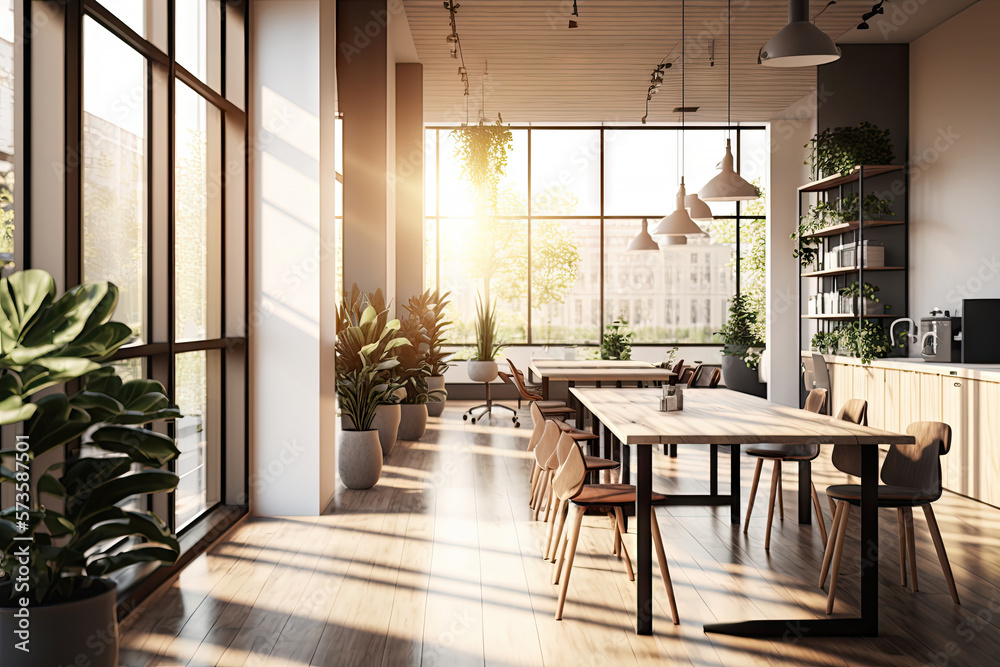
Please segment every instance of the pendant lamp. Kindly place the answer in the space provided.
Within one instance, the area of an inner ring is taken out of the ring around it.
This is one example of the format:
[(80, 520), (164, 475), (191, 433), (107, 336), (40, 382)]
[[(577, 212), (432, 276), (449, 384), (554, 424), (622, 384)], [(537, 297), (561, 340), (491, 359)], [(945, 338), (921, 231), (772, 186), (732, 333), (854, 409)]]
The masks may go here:
[[(686, 190), (684, 178), (684, 132), (685, 114), (683, 110), (686, 106), (685, 93), (686, 66), (685, 39), (685, 3), (682, 1), (682, 32), (681, 49), (682, 73), (682, 99), (681, 110), (682, 129), (681, 133), (682, 145), (680, 167), (681, 175), (679, 188), (676, 199), (676, 207), (674, 212), (661, 219), (652, 233), (659, 236), (667, 236), (667, 245), (685, 244), (687, 235), (707, 235), (704, 231), (698, 226), (689, 214), (685, 207), (686, 197)], [(685, 238), (683, 242), (676, 241), (677, 238)]]
[(649, 233), (648, 228), (648, 221), (644, 218), (642, 221), (642, 228), (638, 235), (629, 242), (626, 250), (633, 251), (659, 250), (659, 246)]
[[(726, 144), (726, 151), (721, 164), (721, 172), (711, 179), (699, 192), (699, 196), (704, 202), (723, 201), (749, 201), (757, 199), (759, 195), (757, 188), (741, 177), (734, 169), (734, 160), (731, 148), (731, 140), (727, 137)], [(727, 125), (731, 126), (731, 93), (732, 87), (731, 76), (731, 1), (730, 0), (727, 27), (727, 75), (728, 79), (727, 108)]]
[(809, 0), (789, 0), (788, 24), (777, 33), (765, 44), (760, 53), (760, 63), (764, 66), (778, 68), (806, 67), (825, 64), (838, 60), (841, 56), (841, 50), (835, 44), (832, 39), (809, 20)]
[(691, 218), (697, 222), (710, 222), (714, 220), (714, 216), (709, 206), (699, 198), (698, 193), (686, 194), (685, 201), (685, 205)]

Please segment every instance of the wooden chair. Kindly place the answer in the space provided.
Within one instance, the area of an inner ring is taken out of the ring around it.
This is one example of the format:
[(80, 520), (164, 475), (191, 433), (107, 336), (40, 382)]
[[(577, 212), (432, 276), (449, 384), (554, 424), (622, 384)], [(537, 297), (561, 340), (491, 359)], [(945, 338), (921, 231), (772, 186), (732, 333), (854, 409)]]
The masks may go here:
[(518, 370), (512, 360), (507, 359), (511, 372), (509, 376), (510, 380), (516, 387), (519, 394), (518, 405), (520, 409), (522, 399), (528, 401), (533, 405), (538, 407), (545, 416), (562, 419), (576, 415), (576, 410), (567, 406), (564, 401), (556, 400), (543, 400), (542, 395), (529, 389), (524, 382), (524, 377), (522, 372)]
[(721, 369), (713, 366), (698, 365), (690, 375), (687, 385), (690, 388), (717, 388), (721, 380)]
[[(615, 542), (626, 563), (626, 570), (630, 580), (635, 580), (631, 562), (620, 538), (625, 532), (623, 520), (623, 508), (636, 503), (636, 486), (617, 484), (586, 485), (587, 470), (582, 452), (574, 443), (567, 450), (567, 457), (554, 477), (552, 484), (556, 498), (568, 509), (568, 519), (557, 534), (559, 547), (555, 565), (554, 583), (562, 580), (555, 618), (561, 621), (584, 515), (589, 508), (603, 508), (616, 519)], [(679, 623), (675, 599), (663, 545), (656, 517), (655, 507), (651, 507), (651, 532), (661, 573), (667, 592), (674, 625)], [(665, 495), (652, 493), (653, 503), (665, 501)]]
[[(914, 436), (916, 443), (912, 445), (892, 445), (882, 465), (880, 476), (883, 484), (878, 487), (878, 508), (896, 508), (899, 528), (901, 585), (906, 585), (906, 563), (909, 562), (910, 578), (915, 593), (918, 589), (917, 572), (912, 508), (920, 506), (923, 510), (946, 582), (955, 605), (961, 605), (948, 557), (931, 504), (942, 496), (942, 487), (940, 458), (950, 451), (952, 432), (950, 426), (940, 422), (916, 422), (907, 427), (907, 433)], [(824, 584), (828, 569), (832, 567), (826, 612), (831, 614), (834, 604), (847, 527), (852, 506), (861, 506), (861, 486), (854, 484), (828, 486), (827, 495), (838, 503), (834, 519), (831, 544), (827, 545), (820, 576), (820, 587)], [(859, 468), (844, 471), (859, 476)]]
[[(819, 456), (819, 445), (801, 445), (759, 444), (748, 448), (747, 454), (758, 457), (751, 489), (743, 532), (747, 534), (763, 462), (767, 459), (772, 461), (771, 483), (765, 544), (765, 550), (769, 549), (775, 502), (777, 496), (781, 521), (784, 517), (781, 483), (782, 462), (812, 461)], [(823, 389), (813, 389), (807, 396), (804, 409), (818, 414), (823, 412), (827, 401), (827, 391)], [(811, 493), (823, 544), (827, 544), (827, 534), (818, 495), (813, 483)]]

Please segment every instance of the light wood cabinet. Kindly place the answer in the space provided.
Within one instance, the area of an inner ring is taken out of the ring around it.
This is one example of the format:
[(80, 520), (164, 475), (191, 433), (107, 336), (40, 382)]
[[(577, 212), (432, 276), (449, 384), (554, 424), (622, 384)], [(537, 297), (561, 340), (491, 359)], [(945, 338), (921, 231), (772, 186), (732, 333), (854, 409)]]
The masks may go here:
[(1000, 506), (1000, 383), (982, 381), (980, 385), (976, 429), (976, 447), (979, 454), (977, 482), (976, 497), (994, 505)]
[(952, 429), (952, 445), (949, 454), (942, 459), (943, 484), (947, 489), (966, 495), (972, 495), (975, 485), (972, 480), (976, 470), (975, 460), (976, 456), (977, 425), (971, 422), (977, 418), (979, 398), (979, 381), (940, 376), (941, 392), (941, 420), (950, 425)]

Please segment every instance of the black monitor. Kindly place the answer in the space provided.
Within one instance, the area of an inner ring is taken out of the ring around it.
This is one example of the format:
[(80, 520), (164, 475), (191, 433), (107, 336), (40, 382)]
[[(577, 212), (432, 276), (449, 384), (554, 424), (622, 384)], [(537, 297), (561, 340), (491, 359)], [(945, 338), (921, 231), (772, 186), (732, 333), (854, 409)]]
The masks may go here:
[(962, 363), (977, 363), (981, 364), (1000, 363), (1000, 299), (964, 299), (962, 309)]

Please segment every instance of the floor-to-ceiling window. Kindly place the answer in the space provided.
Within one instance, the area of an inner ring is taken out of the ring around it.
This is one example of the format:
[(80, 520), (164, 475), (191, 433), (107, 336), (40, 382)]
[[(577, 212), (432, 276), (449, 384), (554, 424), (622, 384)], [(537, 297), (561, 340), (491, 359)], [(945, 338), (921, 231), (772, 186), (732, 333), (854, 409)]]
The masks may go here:
[(707, 344), (718, 342), (713, 334), (725, 321), (729, 302), (738, 287), (751, 289), (763, 275), (750, 260), (750, 251), (763, 248), (753, 242), (764, 229), (764, 202), (710, 204), (715, 219), (701, 224), (708, 234), (682, 245), (661, 245), (660, 251), (629, 251), (625, 248), (647, 218), (651, 230), (659, 219), (673, 211), (680, 177), (683, 173), (689, 193), (694, 193), (715, 174), (729, 136), (744, 177), (761, 185), (767, 164), (766, 129), (759, 126), (728, 128), (622, 127), (611, 126), (514, 128), (505, 173), (499, 184), (495, 215), (477, 218), (449, 127), (430, 127), (426, 130), (425, 279), (428, 286), (452, 292), (452, 320), (456, 323), (455, 342), (466, 344), (474, 341), (475, 300), (483, 297), (497, 304), (503, 341), (510, 344), (597, 344), (604, 327), (618, 317), (627, 320), (635, 332), (635, 343), (663, 344), (670, 343)]
[[(184, 416), (168, 426), (182, 454), (171, 464), (181, 478), (177, 490), (167, 497), (142, 499), (180, 534), (221, 504), (246, 505), (245, 360), (246, 316), (246, 2), (213, 0), (78, 0), (68, 3), (67, 43), (72, 49), (75, 29), (79, 29), (80, 67), (79, 84), (81, 228), (79, 238), (79, 280), (110, 280), (121, 289), (116, 318), (132, 326), (134, 339), (118, 353), (114, 363), (124, 375), (161, 380)], [(73, 116), (73, 95), (67, 98), (67, 114)]]
[(15, 185), (15, 93), (17, 85), (15, 67), (15, 49), (22, 45), (14, 43), (20, 39), (15, 28), (15, 0), (4, 0), (0, 5), (0, 269), (9, 271), (14, 266), (14, 237), (16, 223), (14, 209)]

